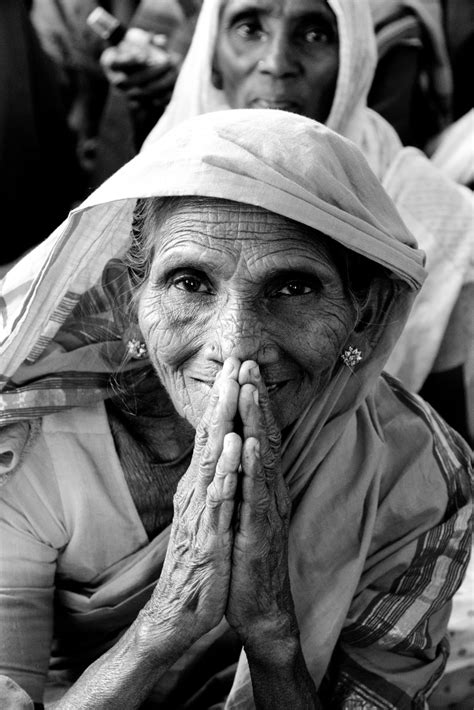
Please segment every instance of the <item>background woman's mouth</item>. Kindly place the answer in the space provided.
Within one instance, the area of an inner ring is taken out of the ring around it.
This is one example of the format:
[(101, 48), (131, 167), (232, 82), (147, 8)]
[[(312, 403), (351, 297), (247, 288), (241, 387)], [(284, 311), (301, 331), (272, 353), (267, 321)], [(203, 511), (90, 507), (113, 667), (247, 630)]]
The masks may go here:
[(282, 110), (290, 112), (297, 113), (298, 111), (298, 105), (292, 101), (282, 100), (270, 100), (259, 98), (251, 101), (249, 105), (250, 108), (256, 108), (271, 109)]

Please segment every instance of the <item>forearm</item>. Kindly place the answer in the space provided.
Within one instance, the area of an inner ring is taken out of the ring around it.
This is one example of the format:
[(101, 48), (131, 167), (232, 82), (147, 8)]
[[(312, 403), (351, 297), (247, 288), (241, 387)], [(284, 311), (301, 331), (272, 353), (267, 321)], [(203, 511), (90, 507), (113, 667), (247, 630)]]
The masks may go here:
[(103, 655), (86, 670), (63, 698), (54, 706), (54, 710), (116, 710), (119, 706), (131, 710), (139, 707), (148, 696), (153, 686), (161, 675), (182, 655), (187, 648), (180, 642), (175, 641), (169, 631), (164, 630), (161, 642), (156, 642), (153, 649), (146, 641), (146, 624), (139, 616), (137, 620), (111, 649)]
[(281, 634), (250, 640), (244, 645), (249, 665), (252, 682), (255, 705), (258, 710), (277, 710), (281, 708), (291, 708), (295, 710), (316, 710), (324, 708), (318, 698), (317, 691), (306, 665), (299, 638), (299, 634), (294, 632), (289, 635), (282, 636)]

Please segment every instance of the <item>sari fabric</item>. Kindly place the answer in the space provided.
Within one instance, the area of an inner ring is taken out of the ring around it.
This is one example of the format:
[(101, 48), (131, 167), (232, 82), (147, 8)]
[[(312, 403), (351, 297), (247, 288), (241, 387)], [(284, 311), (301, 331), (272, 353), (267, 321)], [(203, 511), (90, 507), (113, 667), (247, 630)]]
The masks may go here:
[[(146, 149), (93, 194), (54, 234), (8, 274), (1, 285), (2, 313), (0, 422), (4, 424), (1, 454), (6, 483), (3, 489), (2, 539), (15, 537), (16, 543), (6, 545), (0, 567), (6, 571), (0, 594), (2, 639), (16, 639), (23, 648), (21, 632), (31, 615), (50, 630), (35, 636), (33, 672), (4, 645), (0, 670), (40, 700), (47, 670), (47, 647), (52, 634), (54, 579), (63, 628), (74, 630), (68, 668), (79, 666), (78, 649), (90, 660), (101, 653), (141, 608), (159, 576), (166, 549), (168, 530), (148, 545), (125, 490), (119, 464), (105, 448), (112, 443), (102, 401), (110, 396), (110, 380), (124, 361), (126, 324), (117, 305), (123, 290), (116, 277), (116, 265), (130, 246), (132, 216), (137, 197), (168, 195), (203, 195), (254, 204), (319, 230), (349, 249), (383, 266), (396, 288), (373, 337), (353, 332), (349, 344), (356, 343), (365, 357), (352, 371), (340, 362), (322, 395), (305, 410), (282, 442), (282, 465), (293, 503), (289, 545), (290, 575), (304, 654), (310, 673), (330, 707), (421, 708), (443, 670), (447, 653), (445, 636), (451, 598), (461, 582), (469, 554), (470, 514), (469, 454), (463, 442), (418, 397), (409, 395), (397, 381), (381, 374), (424, 278), (423, 255), (357, 148), (351, 142), (309, 119), (280, 111), (218, 111), (186, 122)], [(252, 689), (246, 657), (242, 651), (225, 707), (254, 708)], [(190, 659), (186, 656), (159, 681), (154, 697), (160, 708), (182, 681)], [(192, 658), (206, 658), (206, 650), (226, 632), (224, 623), (189, 651)], [(40, 432), (27, 439), (30, 420), (42, 420)], [(26, 593), (21, 571), (26, 566), (30, 580)], [(21, 612), (14, 606), (19, 594), (24, 599)], [(109, 500), (106, 516), (100, 511)]]
[[(473, 281), (474, 245), (474, 217), (472, 196), (466, 188), (456, 185), (440, 171), (417, 149), (403, 147), (395, 131), (383, 118), (367, 107), (367, 97), (374, 75), (377, 58), (377, 50), (369, 3), (365, 0), (327, 0), (337, 19), (339, 38), (339, 71), (334, 99), (326, 124), (335, 131), (355, 142), (362, 151), (422, 249), (426, 252), (428, 276), (413, 308), (406, 327), (387, 364), (387, 370), (402, 380), (410, 390), (419, 391), (434, 364), (444, 338), (449, 320), (463, 287)], [(224, 93), (212, 85), (212, 64), (219, 24), (219, 12), (224, 0), (204, 0), (192, 42), (167, 109), (147, 140), (150, 144), (179, 122), (198, 114), (229, 108)], [(470, 358), (461, 349), (452, 357), (465, 366), (467, 388), (474, 394), (474, 374)], [(470, 343), (464, 343), (466, 350), (473, 350)], [(439, 68), (445, 83), (449, 80)]]

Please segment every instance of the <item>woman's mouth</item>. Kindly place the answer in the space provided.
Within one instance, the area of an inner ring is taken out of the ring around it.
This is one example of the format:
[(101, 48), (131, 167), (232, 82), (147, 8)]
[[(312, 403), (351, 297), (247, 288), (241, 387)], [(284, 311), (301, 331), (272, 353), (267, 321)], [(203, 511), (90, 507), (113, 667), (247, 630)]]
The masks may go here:
[(268, 394), (271, 395), (275, 393), (284, 387), (288, 382), (288, 380), (283, 381), (270, 383), (265, 383)]

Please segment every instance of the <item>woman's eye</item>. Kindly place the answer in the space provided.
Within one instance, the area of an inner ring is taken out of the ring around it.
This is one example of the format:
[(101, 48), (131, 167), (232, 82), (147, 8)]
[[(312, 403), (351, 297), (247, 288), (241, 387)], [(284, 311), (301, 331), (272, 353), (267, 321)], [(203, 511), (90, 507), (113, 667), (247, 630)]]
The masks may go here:
[(298, 280), (294, 280), (286, 283), (275, 291), (274, 295), (278, 297), (281, 296), (292, 296), (294, 297), (307, 295), (314, 292), (316, 290), (315, 285), (304, 281)]
[(191, 274), (184, 274), (174, 277), (171, 284), (177, 289), (191, 293), (210, 293), (212, 292), (208, 281), (201, 277)]
[(315, 43), (328, 43), (331, 41), (331, 37), (330, 33), (325, 30), (321, 28), (315, 27), (306, 30), (303, 34), (305, 42), (312, 44)]

